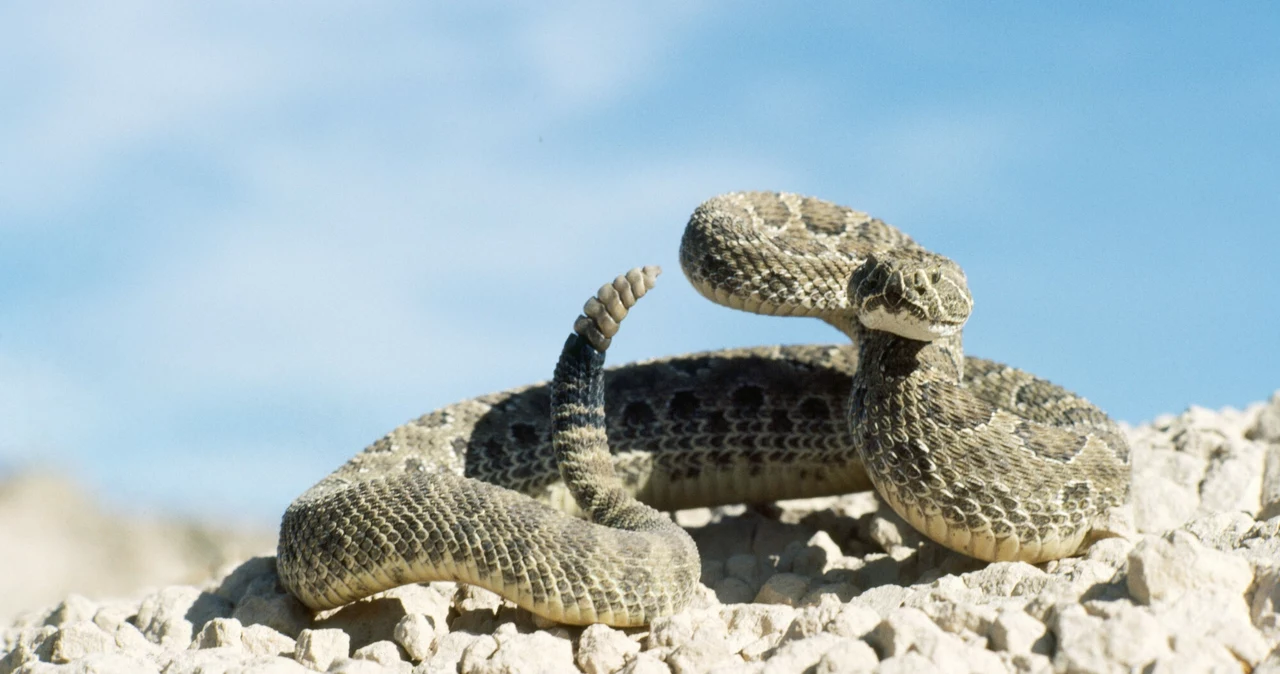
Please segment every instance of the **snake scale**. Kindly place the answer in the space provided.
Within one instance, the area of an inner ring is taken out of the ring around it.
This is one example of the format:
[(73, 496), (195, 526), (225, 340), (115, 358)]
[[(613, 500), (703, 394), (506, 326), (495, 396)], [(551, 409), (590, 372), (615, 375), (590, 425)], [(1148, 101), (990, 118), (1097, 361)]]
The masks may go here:
[(691, 537), (660, 512), (690, 507), (847, 493), (872, 488), (902, 517), (939, 544), (982, 560), (1042, 561), (1075, 554), (1094, 537), (1107, 535), (1107, 521), (1128, 497), (1130, 452), (1115, 423), (1087, 401), (1030, 374), (961, 352), (961, 330), (973, 307), (964, 274), (953, 261), (924, 249), (896, 228), (855, 210), (795, 194), (750, 192), (721, 195), (697, 207), (681, 242), (680, 265), (699, 293), (722, 305), (763, 314), (817, 317), (848, 335), (848, 344), (734, 349), (653, 360), (604, 371), (604, 354), (623, 317), (654, 282), (656, 268), (636, 269), (606, 285), (588, 302), (560, 356), (553, 381), (480, 397), (443, 408), (396, 428), (296, 499), (283, 516), (277, 562), (283, 586), (313, 610), (329, 609), (404, 583), (451, 579), (486, 587), (539, 615), (569, 624), (639, 625), (680, 610), (695, 594), (701, 565)]

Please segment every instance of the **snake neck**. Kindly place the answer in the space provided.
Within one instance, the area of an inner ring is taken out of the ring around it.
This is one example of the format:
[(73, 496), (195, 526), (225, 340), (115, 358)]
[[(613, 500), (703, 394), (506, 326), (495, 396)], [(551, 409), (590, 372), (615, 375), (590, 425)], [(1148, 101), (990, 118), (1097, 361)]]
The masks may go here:
[(905, 338), (888, 332), (864, 329), (858, 336), (859, 354), (858, 369), (854, 379), (854, 387), (906, 386), (912, 381), (927, 378), (958, 384), (963, 376), (964, 360), (960, 334), (928, 342)]
[(963, 370), (964, 357), (960, 347), (960, 335), (928, 342), (910, 339), (882, 331), (864, 330), (859, 340), (859, 362), (851, 387), (847, 419), (860, 447), (865, 450), (869, 435), (884, 434), (893, 435), (919, 421), (916, 407), (918, 403), (959, 388)]

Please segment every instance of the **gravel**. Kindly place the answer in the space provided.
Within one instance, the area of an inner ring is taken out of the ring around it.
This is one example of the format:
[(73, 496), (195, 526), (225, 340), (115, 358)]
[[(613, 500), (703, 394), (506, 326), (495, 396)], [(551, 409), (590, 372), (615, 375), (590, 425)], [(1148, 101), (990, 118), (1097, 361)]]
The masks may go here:
[[(569, 628), (547, 624), (484, 590), (445, 582), (406, 586), (315, 616), (280, 589), (272, 557), (257, 557), (225, 568), (204, 584), (163, 586), (130, 600), (96, 600), (73, 594), (56, 604), (19, 614), (0, 634), (0, 672), (186, 673), (405, 672), (557, 672), (681, 674), (687, 672), (1246, 672), (1280, 674), (1280, 398), (1239, 410), (1193, 409), (1127, 430), (1134, 451), (1133, 537), (1103, 540), (1080, 557), (1042, 564), (982, 563), (945, 551), (921, 537), (870, 494), (785, 502), (762, 511), (736, 507), (680, 512), (676, 519), (692, 529), (704, 557), (703, 596), (690, 609), (641, 629)], [(19, 556), (39, 555), (44, 548), (18, 546)], [(34, 557), (26, 569), (40, 569), (42, 560)]]

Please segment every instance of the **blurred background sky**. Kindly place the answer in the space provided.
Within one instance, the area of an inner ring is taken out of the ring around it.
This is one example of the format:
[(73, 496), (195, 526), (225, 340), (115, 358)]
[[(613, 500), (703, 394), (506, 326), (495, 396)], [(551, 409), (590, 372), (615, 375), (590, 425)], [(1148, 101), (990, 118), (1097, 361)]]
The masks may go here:
[(273, 525), (289, 500), (391, 427), (455, 400), (546, 378), (581, 303), (601, 282), (634, 265), (661, 263), (668, 271), (610, 353), (612, 362), (739, 345), (839, 339), (816, 320), (760, 318), (714, 307), (690, 290), (676, 264), (680, 231), (697, 203), (724, 190), (781, 189), (823, 197), (879, 215), (965, 267), (977, 305), (965, 336), (968, 352), (1009, 362), (1072, 388), (1132, 424), (1193, 405), (1241, 407), (1280, 388), (1280, 39), (1280, 6), (1270, 3), (549, 3), (169, 3), (123, 1), (106, 3), (2, 3), (0, 19), (0, 471), (48, 464), (70, 471), (119, 506)]

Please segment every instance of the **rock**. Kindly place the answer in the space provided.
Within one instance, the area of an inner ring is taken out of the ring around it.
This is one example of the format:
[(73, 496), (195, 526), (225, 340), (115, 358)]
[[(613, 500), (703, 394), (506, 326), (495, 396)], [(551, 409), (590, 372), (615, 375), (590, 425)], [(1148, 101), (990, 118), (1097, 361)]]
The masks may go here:
[(1164, 538), (1148, 537), (1141, 541), (1129, 555), (1128, 590), (1135, 600), (1144, 604), (1174, 599), (1186, 592), (1197, 589), (1219, 589), (1225, 592), (1243, 595), (1253, 581), (1252, 567), (1242, 559), (1205, 547), (1190, 532), (1174, 531)]
[(161, 652), (161, 648), (148, 640), (136, 627), (128, 623), (121, 623), (112, 631), (117, 647), (127, 653), (146, 656), (153, 656)]
[(826, 531), (817, 531), (807, 542), (805, 546), (793, 559), (791, 567), (792, 571), (802, 576), (815, 577), (820, 576), (828, 570), (833, 562), (843, 559), (843, 552), (838, 545)]
[(865, 606), (850, 603), (843, 605), (833, 618), (825, 626), (825, 630), (838, 636), (853, 639), (860, 639), (871, 633), (881, 621), (881, 615), (874, 610)]
[(6, 637), (8, 652), (0, 660), (0, 674), (8, 674), (27, 663), (50, 660), (53, 643), (53, 637), (59, 632), (57, 627), (43, 625), (39, 627), (29, 627), (18, 630), (17, 634)]
[[(894, 585), (899, 582), (901, 570), (901, 562), (890, 554), (874, 553), (863, 556), (863, 565), (856, 570), (853, 575), (853, 581), (858, 587), (875, 588)], [(909, 552), (909, 549), (899, 547), (891, 550)]]
[[(498, 649), (497, 639), (490, 635), (480, 635), (479, 638), (473, 640), (461, 653), (456, 670), (465, 674), (472, 674), (484, 666), (489, 657)], [(436, 665), (436, 657), (430, 661), (430, 667), (434, 669)]]
[(729, 652), (738, 653), (751, 644), (756, 643), (761, 651), (771, 648), (777, 644), (790, 626), (795, 617), (796, 611), (788, 606), (752, 604), (727, 607), (721, 611), (720, 615), (728, 630), (727, 644)]
[(210, 674), (232, 671), (251, 662), (253, 658), (242, 650), (228, 647), (178, 651), (168, 653), (168, 663), (162, 667), (164, 674)]
[(280, 656), (291, 657), (295, 651), (296, 645), (294, 640), (265, 625), (251, 625), (243, 629), (242, 641), (243, 647), (248, 653), (258, 656)]
[(231, 616), (232, 606), (225, 598), (188, 586), (171, 586), (146, 597), (142, 602), (136, 618), (137, 628), (151, 641), (169, 650), (184, 649), (193, 641), (193, 625), (203, 625), (211, 619)]
[(1211, 511), (1244, 511), (1252, 514), (1259, 513), (1264, 463), (1267, 449), (1265, 445), (1233, 437), (1226, 442), (1224, 448), (1210, 456), (1205, 476), (1200, 485), (1201, 508)]
[(884, 551), (888, 552), (897, 547), (917, 548), (924, 538), (909, 524), (888, 507), (882, 505), (875, 514), (867, 522), (866, 529), (861, 538), (873, 541)]
[(1126, 605), (1111, 619), (1104, 619), (1089, 614), (1081, 605), (1068, 605), (1055, 612), (1050, 625), (1057, 642), (1057, 651), (1053, 657), (1054, 668), (1060, 671), (1102, 672), (1118, 672), (1139, 671), (1159, 657), (1169, 653), (1169, 636), (1167, 630), (1150, 615), (1131, 605)]
[(233, 618), (215, 618), (205, 624), (190, 647), (200, 649), (225, 647), (239, 649), (243, 647), (243, 628), (240, 622)]
[(939, 672), (961, 671), (959, 657), (965, 649), (963, 643), (956, 636), (944, 632), (920, 609), (903, 607), (892, 612), (867, 636), (867, 641), (888, 659), (905, 656), (915, 652), (928, 659)]
[(989, 596), (1007, 597), (1033, 595), (1041, 591), (1048, 582), (1048, 576), (1043, 570), (1024, 562), (994, 562), (979, 570), (963, 574), (962, 578), (966, 586)]
[(498, 613), (503, 605), (503, 600), (499, 595), (475, 586), (460, 585), (451, 603), (458, 615), (449, 624), (450, 630), (470, 632), (476, 634), (491, 634), (498, 624)]
[(730, 650), (725, 642), (721, 641), (702, 640), (678, 645), (665, 660), (673, 674), (695, 674), (707, 671), (718, 665), (731, 661), (740, 662)]
[(996, 617), (996, 610), (990, 606), (974, 602), (962, 593), (958, 594), (942, 590), (935, 590), (929, 593), (909, 599), (904, 605), (921, 609), (934, 623), (947, 632), (959, 635), (984, 635), (989, 631)]
[(348, 658), (350, 650), (350, 638), (343, 630), (333, 629), (305, 629), (300, 632), (295, 646), (295, 659), (300, 663), (315, 670), (326, 671), (334, 661)]
[(398, 622), (394, 630), (394, 640), (403, 647), (412, 661), (420, 662), (430, 657), (435, 649), (437, 640), (442, 633), (447, 630), (447, 625), (441, 624), (438, 628), (433, 618), (421, 613), (408, 614)]
[(875, 671), (881, 674), (940, 674), (941, 670), (927, 658), (917, 652), (909, 652), (902, 655), (894, 656), (882, 660)]
[(800, 575), (789, 573), (777, 573), (770, 577), (760, 589), (755, 598), (755, 603), (772, 604), (780, 604), (788, 606), (796, 606), (804, 596), (808, 589), (808, 579)]
[(1219, 644), (1233, 653), (1236, 659), (1252, 666), (1257, 664), (1266, 656), (1269, 649), (1266, 640), (1250, 621), (1249, 609), (1241, 595), (1220, 589), (1197, 589), (1180, 595), (1175, 599), (1151, 607), (1156, 619), (1173, 637), (1190, 643), (1207, 642)]
[(142, 657), (120, 653), (107, 652), (88, 655), (75, 661), (74, 664), (59, 668), (60, 672), (69, 670), (75, 674), (160, 674), (157, 664)]
[(609, 674), (622, 668), (629, 658), (640, 652), (640, 644), (627, 637), (623, 632), (602, 624), (593, 624), (584, 629), (578, 641), (578, 649), (575, 661), (578, 667), (587, 674)]
[(487, 660), (466, 670), (475, 674), (555, 674), (573, 670), (575, 666), (572, 645), (566, 637), (540, 631), (529, 634), (515, 634), (506, 639), (499, 641), (498, 647)]
[(727, 641), (728, 637), (727, 627), (721, 618), (719, 611), (705, 610), (687, 610), (677, 614), (657, 619), (651, 624), (646, 649), (663, 648), (673, 648), (679, 645), (693, 641)]
[(104, 631), (88, 619), (81, 620), (63, 625), (53, 637), (49, 660), (53, 663), (69, 663), (92, 654), (112, 652), (118, 649), (114, 636)]
[(1260, 488), (1260, 509), (1257, 516), (1257, 520), (1266, 520), (1280, 515), (1280, 437), (1269, 440), (1271, 444), (1265, 449), (1264, 468)]
[(729, 557), (724, 564), (725, 572), (729, 578), (737, 578), (750, 587), (758, 588), (763, 580), (761, 565), (758, 557), (752, 554), (743, 553)]
[(1259, 570), (1256, 576), (1255, 588), (1250, 606), (1250, 616), (1254, 624), (1268, 639), (1272, 644), (1280, 642), (1280, 566), (1269, 566)]
[(1236, 674), (1242, 670), (1240, 661), (1228, 650), (1220, 644), (1201, 639), (1175, 637), (1172, 641), (1172, 652), (1157, 658), (1148, 669), (1152, 674), (1180, 674), (1184, 672), (1202, 672), (1214, 674)]
[(276, 567), (276, 558), (272, 556), (261, 556), (252, 558), (236, 566), (222, 578), (215, 592), (233, 604), (238, 604), (243, 600), (251, 585), (260, 584), (264, 582), (275, 583), (277, 574)]
[(400, 647), (392, 641), (378, 641), (356, 650), (351, 657), (356, 660), (369, 660), (388, 667), (396, 666), (404, 661)]
[(621, 670), (619, 670), (619, 674), (671, 674), (672, 670), (655, 652), (641, 652), (633, 659)]
[(1280, 674), (1280, 651), (1274, 651), (1269, 657), (1254, 670), (1253, 674)]
[(497, 648), (497, 641), (490, 635), (477, 635), (464, 632), (449, 632), (438, 640), (436, 650), (428, 660), (423, 662), (419, 669), (426, 667), (429, 672), (458, 672), (462, 657), (476, 644), (484, 644), (478, 647), (480, 650), (489, 649), (478, 657), (483, 660)]
[(1254, 423), (1244, 434), (1247, 439), (1273, 444), (1280, 444), (1280, 391), (1277, 391), (1263, 408), (1259, 410), (1258, 415)]
[[(418, 584), (410, 584), (376, 594), (344, 606), (324, 616), (313, 624), (315, 628), (344, 630), (350, 637), (352, 649), (358, 649), (377, 641), (394, 640), (397, 626), (407, 615), (418, 614), (430, 616), (439, 625), (445, 625), (452, 600), (435, 587)], [(491, 611), (487, 617), (491, 626), (496, 621)], [(452, 592), (453, 584), (443, 584)]]
[(835, 597), (831, 596), (825, 596), (815, 603), (801, 607), (794, 612), (791, 622), (783, 638), (784, 641), (804, 639), (822, 633), (825, 627), (836, 615), (844, 604)]
[(93, 622), (105, 631), (114, 632), (121, 624), (128, 624), (138, 612), (139, 604), (135, 602), (114, 601), (102, 604), (93, 617)]
[(337, 661), (331, 665), (328, 671), (331, 674), (401, 674), (411, 672), (410, 665), (404, 661), (394, 665), (384, 665), (371, 660), (350, 658)]
[(752, 602), (757, 593), (747, 582), (735, 577), (727, 577), (722, 579), (716, 584), (714, 589), (717, 600), (723, 604), (743, 604)]
[(875, 651), (865, 641), (844, 639), (824, 653), (814, 669), (815, 674), (857, 674), (874, 672), (880, 663)]
[(702, 587), (690, 610), (654, 622), (648, 629), (566, 628), (538, 619), (487, 591), (450, 583), (407, 585), (314, 617), (280, 588), (273, 557), (258, 557), (225, 570), (204, 588), (163, 588), (139, 602), (99, 602), (72, 594), (59, 604), (26, 612), (9, 628), (0, 629), (0, 674), (15, 671), (204, 672), (448, 672), (586, 671), (592, 674), (698, 672), (766, 674), (785, 672), (1116, 672), (1246, 671), (1280, 673), (1280, 563), (1280, 512), (1256, 522), (1252, 511), (1273, 505), (1273, 450), (1280, 450), (1280, 433), (1260, 421), (1271, 409), (1280, 420), (1280, 392), (1271, 406), (1219, 413), (1196, 409), (1127, 432), (1133, 440), (1138, 500), (1147, 499), (1146, 536), (1100, 540), (1082, 555), (1037, 566), (1020, 563), (979, 564), (923, 541), (868, 493), (783, 504), (775, 519), (738, 508), (699, 511), (693, 519), (711, 522), (693, 535), (703, 549)]
[(311, 611), (287, 592), (274, 590), (274, 583), (269, 585), (270, 589), (259, 592), (253, 592), (253, 587), (262, 587), (255, 582), (231, 615), (244, 625), (264, 625), (286, 636), (296, 638), (303, 630), (311, 627)]
[(1135, 525), (1139, 532), (1161, 532), (1178, 527), (1196, 513), (1200, 503), (1199, 486), (1206, 468), (1205, 459), (1167, 449), (1159, 449), (1146, 442), (1136, 440), (1132, 443), (1132, 484), (1131, 497)]
[(58, 604), (43, 623), (57, 627), (78, 622), (91, 621), (99, 609), (98, 604), (80, 595), (72, 594)]
[(913, 594), (912, 590), (897, 585), (883, 585), (866, 590), (852, 600), (855, 604), (869, 608), (881, 616), (885, 616), (902, 605), (905, 600)]
[(1230, 552), (1238, 547), (1253, 529), (1256, 523), (1247, 513), (1236, 511), (1231, 512), (1217, 512), (1203, 513), (1194, 517), (1183, 525), (1182, 529), (1190, 533), (1206, 546), (1224, 552)]
[(1118, 571), (1127, 568), (1128, 556), (1136, 542), (1136, 538), (1132, 540), (1122, 537), (1112, 537), (1103, 539), (1095, 542), (1089, 547), (1085, 555), (1086, 559), (1102, 563)]
[(1044, 655), (1029, 653), (1017, 654), (1001, 653), (1000, 655), (1008, 671), (1023, 674), (1053, 674), (1054, 670), (1051, 659)]
[(990, 631), (990, 640), (992, 649), (1016, 653), (1036, 653), (1044, 655), (1051, 655), (1053, 642), (1045, 625), (1022, 610), (1014, 609), (1005, 609), (998, 613)]

